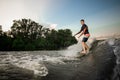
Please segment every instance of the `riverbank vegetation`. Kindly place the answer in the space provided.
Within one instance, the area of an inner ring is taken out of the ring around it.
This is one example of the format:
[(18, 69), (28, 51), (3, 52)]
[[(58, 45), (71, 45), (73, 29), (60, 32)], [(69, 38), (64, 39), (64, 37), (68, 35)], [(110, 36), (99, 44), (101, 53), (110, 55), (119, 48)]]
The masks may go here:
[(48, 28), (44, 27), (44, 25), (41, 25), (38, 23), (29, 19), (24, 19), (20, 20), (15, 20), (14, 19), (13, 24), (10, 31), (4, 32), (2, 30), (2, 25), (0, 28), (0, 50), (3, 51), (22, 51), (39, 50), (57, 50), (65, 48), (71, 45), (76, 43), (77, 42), (73, 36), (72, 35), (72, 31), (69, 29), (61, 29), (57, 30), (53, 29), (51, 30)]

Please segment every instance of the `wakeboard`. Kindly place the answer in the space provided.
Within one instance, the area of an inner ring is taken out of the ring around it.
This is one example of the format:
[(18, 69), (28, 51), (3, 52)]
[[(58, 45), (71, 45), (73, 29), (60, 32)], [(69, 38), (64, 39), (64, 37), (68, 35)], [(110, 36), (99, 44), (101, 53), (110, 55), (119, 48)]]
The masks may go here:
[(80, 58), (85, 56), (88, 55), (80, 52), (77, 52), (78, 54), (77, 58)]

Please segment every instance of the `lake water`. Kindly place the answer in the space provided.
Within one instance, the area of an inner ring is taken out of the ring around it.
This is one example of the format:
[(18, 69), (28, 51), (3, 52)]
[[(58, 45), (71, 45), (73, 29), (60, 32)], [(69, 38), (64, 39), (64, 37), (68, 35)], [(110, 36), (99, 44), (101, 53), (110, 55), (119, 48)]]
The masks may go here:
[[(119, 62), (118, 57), (115, 61), (116, 58), (114, 54), (119, 55), (119, 51), (118, 53), (119, 48), (117, 47), (114, 49), (113, 50), (113, 46), (119, 46), (119, 44), (115, 44), (115, 39), (112, 39), (108, 41), (103, 41), (97, 43), (99, 44), (95, 45), (94, 43), (94, 50), (91, 51), (88, 55), (81, 58), (75, 58), (80, 55), (79, 54), (78, 52), (81, 51), (81, 45), (78, 43), (67, 48), (69, 49), (58, 51), (24, 51), (16, 52), (18, 51), (8, 52), (0, 52), (0, 80), (104, 80), (104, 79), (109, 77), (110, 73), (112, 73), (114, 66), (117, 60), (117, 64), (119, 64)], [(119, 70), (119, 65), (118, 65), (114, 68), (116, 69)], [(117, 43), (119, 43), (120, 42), (119, 39)], [(90, 43), (89, 46), (91, 46)], [(116, 73), (116, 71), (113, 72)], [(118, 75), (119, 71), (117, 73)], [(93, 42), (92, 40), (91, 43)]]

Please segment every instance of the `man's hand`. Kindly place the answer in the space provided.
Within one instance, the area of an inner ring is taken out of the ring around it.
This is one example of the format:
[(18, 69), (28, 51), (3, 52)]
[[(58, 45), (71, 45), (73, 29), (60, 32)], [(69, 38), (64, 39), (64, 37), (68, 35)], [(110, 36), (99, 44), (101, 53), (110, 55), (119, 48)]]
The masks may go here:
[(75, 37), (77, 34), (74, 35), (74, 36)]
[(75, 33), (74, 38), (76, 35)]
[(80, 38), (82, 36), (77, 37)]
[(83, 34), (83, 30), (80, 34), (80, 36), (78, 38), (82, 36)]

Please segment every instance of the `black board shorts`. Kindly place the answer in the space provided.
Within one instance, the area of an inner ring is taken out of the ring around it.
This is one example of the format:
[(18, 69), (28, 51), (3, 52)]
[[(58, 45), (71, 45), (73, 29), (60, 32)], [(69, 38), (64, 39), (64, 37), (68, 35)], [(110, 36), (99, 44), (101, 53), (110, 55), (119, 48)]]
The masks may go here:
[(83, 37), (82, 42), (87, 42), (89, 37)]

